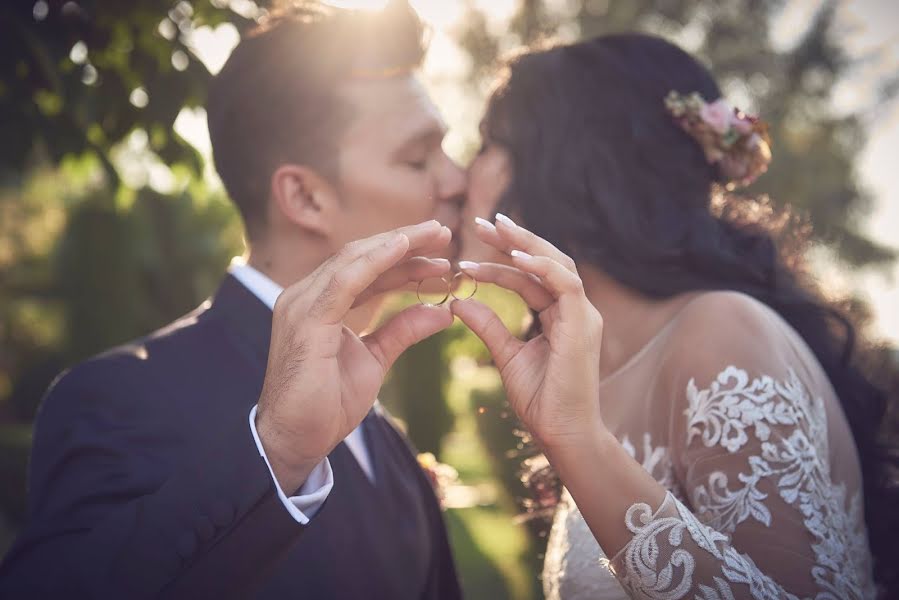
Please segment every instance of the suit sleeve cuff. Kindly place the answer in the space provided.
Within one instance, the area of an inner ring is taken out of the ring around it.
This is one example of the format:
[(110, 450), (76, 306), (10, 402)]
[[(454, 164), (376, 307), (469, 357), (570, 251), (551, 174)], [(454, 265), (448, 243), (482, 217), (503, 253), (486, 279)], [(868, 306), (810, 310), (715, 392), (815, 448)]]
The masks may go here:
[(254, 406), (249, 415), (249, 426), (254, 440), (260, 455), (264, 460), (268, 468), (279, 498), (290, 515), (299, 523), (303, 525), (308, 524), (310, 520), (320, 509), (326, 500), (332, 489), (334, 481), (332, 469), (329, 460), (326, 458), (317, 465), (304, 483), (294, 496), (287, 496), (275, 476), (256, 429), (255, 418), (258, 406)]

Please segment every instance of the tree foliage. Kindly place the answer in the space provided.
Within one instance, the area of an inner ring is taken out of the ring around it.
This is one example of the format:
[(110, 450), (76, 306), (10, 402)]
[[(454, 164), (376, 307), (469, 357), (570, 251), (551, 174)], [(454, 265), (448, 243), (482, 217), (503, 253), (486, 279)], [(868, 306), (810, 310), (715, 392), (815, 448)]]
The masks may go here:
[(109, 152), (137, 127), (148, 132), (151, 148), (168, 165), (185, 164), (198, 176), (202, 171), (202, 157), (172, 130), (181, 108), (203, 106), (210, 73), (190, 48), (191, 34), (199, 27), (230, 22), (240, 29), (254, 22), (219, 3), (153, 0), (130, 3), (113, 0), (45, 1), (13, 0), (0, 4), (0, 128), (5, 142), (0, 145), (0, 172), (8, 177), (24, 174), (29, 166), (41, 162), (61, 163), (66, 157), (92, 154), (101, 161), (113, 187), (120, 181)]
[[(29, 420), (50, 380), (63, 368), (115, 344), (146, 333), (193, 307), (211, 292), (229, 258), (242, 249), (237, 215), (221, 194), (203, 185), (203, 157), (173, 129), (181, 109), (204, 105), (210, 72), (191, 50), (192, 36), (201, 27), (230, 23), (239, 29), (251, 25), (252, 2), (240, 13), (222, 3), (161, 1), (121, 2), (110, 0), (14, 0), (0, 4), (0, 215), (0, 418)], [(121, 175), (115, 154), (138, 131), (147, 142), (142, 152), (180, 175), (181, 184), (165, 194), (145, 186), (132, 190)]]

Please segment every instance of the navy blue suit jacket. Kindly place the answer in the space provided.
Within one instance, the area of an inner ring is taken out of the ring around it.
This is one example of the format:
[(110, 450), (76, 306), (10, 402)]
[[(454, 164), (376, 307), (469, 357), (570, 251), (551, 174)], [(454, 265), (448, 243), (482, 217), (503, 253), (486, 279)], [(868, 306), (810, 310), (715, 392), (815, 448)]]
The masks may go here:
[(383, 414), (369, 415), (364, 428), (378, 483), (373, 485), (343, 443), (330, 456), (336, 482), (327, 502), (307, 526), (299, 525), (281, 504), (269, 472), (252, 438), (247, 418), (261, 391), (270, 340), (271, 311), (230, 275), (213, 298), (186, 317), (144, 339), (106, 353), (63, 374), (50, 389), (38, 415), (29, 474), (29, 517), (25, 528), (0, 567), (0, 598), (269, 598), (283, 600), (299, 598), (452, 599), (461, 596), (441, 514), (431, 488), (408, 445)]

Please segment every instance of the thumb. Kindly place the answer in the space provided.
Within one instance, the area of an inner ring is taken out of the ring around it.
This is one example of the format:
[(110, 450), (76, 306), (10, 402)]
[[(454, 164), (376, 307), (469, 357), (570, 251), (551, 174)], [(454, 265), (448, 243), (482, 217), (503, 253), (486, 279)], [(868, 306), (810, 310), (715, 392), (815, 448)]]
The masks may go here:
[(386, 373), (401, 354), (415, 344), (453, 325), (453, 314), (444, 308), (421, 305), (415, 305), (402, 311), (390, 319), (376, 331), (363, 338), (364, 343), (372, 354), (377, 358)]
[(454, 314), (460, 318), (485, 344), (490, 352), (498, 369), (502, 371), (506, 365), (521, 349), (525, 344), (510, 332), (491, 308), (475, 300), (457, 300), (452, 303), (451, 308)]

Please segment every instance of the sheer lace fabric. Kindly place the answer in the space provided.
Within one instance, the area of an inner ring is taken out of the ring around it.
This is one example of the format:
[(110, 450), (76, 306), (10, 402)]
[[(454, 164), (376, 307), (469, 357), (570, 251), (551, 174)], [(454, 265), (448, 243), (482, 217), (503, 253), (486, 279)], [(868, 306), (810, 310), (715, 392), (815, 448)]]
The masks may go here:
[(740, 294), (716, 292), (695, 299), (634, 359), (602, 383), (600, 401), (605, 421), (636, 461), (670, 491), (659, 508), (637, 503), (622, 518), (634, 538), (610, 561), (594, 539), (569, 495), (564, 495), (550, 538), (544, 570), (544, 587), (548, 599), (610, 598), (701, 599), (754, 598), (874, 599), (875, 595), (862, 508), (860, 469), (852, 436), (833, 389), (808, 347), (776, 313)]

